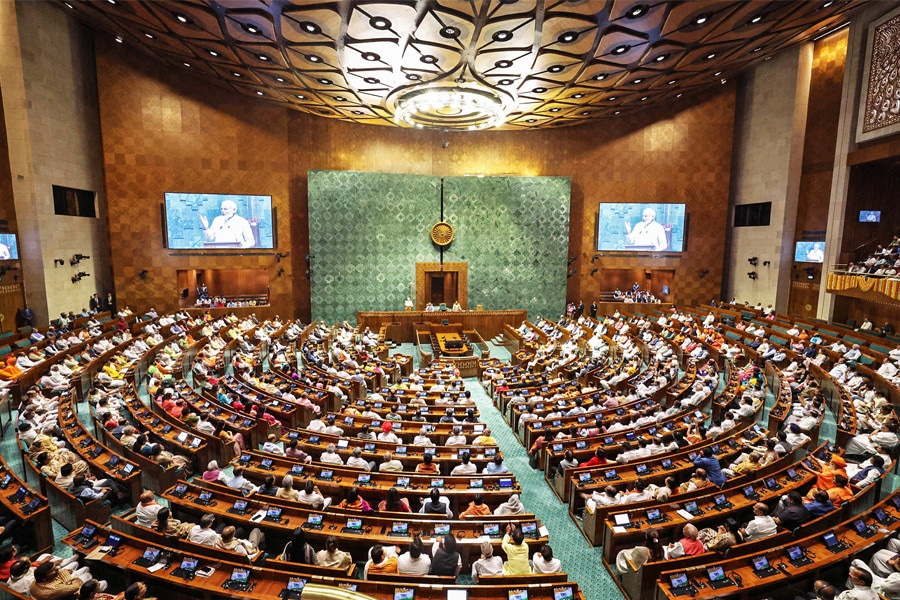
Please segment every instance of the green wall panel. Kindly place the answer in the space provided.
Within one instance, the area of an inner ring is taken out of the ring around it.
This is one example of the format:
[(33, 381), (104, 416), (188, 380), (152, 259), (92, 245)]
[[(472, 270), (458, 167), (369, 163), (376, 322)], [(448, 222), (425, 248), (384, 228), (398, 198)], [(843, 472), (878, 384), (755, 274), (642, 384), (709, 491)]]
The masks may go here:
[(564, 312), (569, 231), (570, 179), (565, 177), (449, 177), (444, 179), (444, 218), (456, 228), (456, 238), (444, 255), (444, 261), (469, 261), (469, 307), (482, 303), (486, 309), (524, 308), (528, 310), (530, 320), (540, 315), (551, 319)]
[(415, 280), (415, 262), (439, 260), (439, 253), (429, 239), (430, 229), (440, 216), (440, 178), (429, 176), (341, 171), (308, 171), (310, 248), (312, 257), (311, 292), (312, 318), (330, 323), (346, 320), (355, 322), (356, 310), (403, 310), (403, 303), (409, 293), (409, 282)]
[[(441, 178), (415, 175), (334, 171), (310, 171), (308, 175), (310, 245), (312, 257), (311, 294), (313, 318), (328, 323), (355, 319), (356, 310), (401, 310), (415, 275), (415, 262), (439, 262), (442, 255), (429, 239), (430, 227), (441, 219)], [(456, 228), (456, 238), (443, 255), (444, 262), (469, 262), (468, 307), (483, 304), (486, 309), (526, 308), (531, 319), (541, 315), (552, 318), (564, 311), (568, 244), (570, 179), (559, 177), (449, 177), (444, 179), (443, 218)]]

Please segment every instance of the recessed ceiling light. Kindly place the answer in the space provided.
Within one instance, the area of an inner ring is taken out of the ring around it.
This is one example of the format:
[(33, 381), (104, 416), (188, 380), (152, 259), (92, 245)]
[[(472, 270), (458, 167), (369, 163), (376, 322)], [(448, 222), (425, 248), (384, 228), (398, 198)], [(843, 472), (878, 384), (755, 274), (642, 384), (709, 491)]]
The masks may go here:
[(571, 31), (562, 33), (558, 36), (557, 40), (562, 43), (570, 43), (578, 39), (579, 33)]
[(648, 96), (645, 96), (640, 98), (640, 101), (646, 101), (648, 98)]
[(641, 17), (649, 11), (649, 6), (644, 4), (640, 4), (642, 5), (637, 5), (628, 10), (626, 14), (627, 18), (635, 19)]
[(501, 60), (496, 62), (495, 63), (495, 67), (500, 68), (507, 68), (511, 66), (512, 66), (513, 62), (509, 60)]
[(123, 43), (123, 38), (120, 36), (116, 36), (115, 41), (119, 43)]
[(392, 27), (391, 21), (383, 17), (372, 17), (369, 21), (370, 26), (376, 29), (381, 30), (386, 30)]
[(762, 50), (762, 47), (757, 47), (752, 50), (752, 53), (754, 53), (758, 52)]
[(616, 96), (612, 96), (606, 99), (609, 101), (613, 101), (617, 100), (617, 98)]
[(548, 71), (552, 73), (557, 73), (561, 72), (564, 68), (562, 65), (554, 65), (550, 67), (549, 66)]
[(146, 37), (149, 39), (155, 39), (155, 36), (152, 34), (148, 32), (144, 32), (145, 37)]
[(445, 26), (440, 31), (440, 35), (445, 38), (449, 39), (453, 39), (457, 38), (461, 34), (461, 30), (459, 28), (451, 26)]
[(707, 22), (709, 18), (709, 14), (708, 13), (704, 13), (702, 14), (697, 16), (694, 20), (694, 24), (697, 25), (701, 25)]
[(406, 75), (407, 80), (416, 81), (421, 80), (421, 75), (414, 73), (410, 73)]
[(620, 111), (618, 111), (618, 110), (614, 112), (614, 115), (618, 115), (622, 112)]
[(822, 4), (820, 8), (824, 9), (829, 7), (833, 4), (834, 4), (833, 0), (830, 0)]
[(189, 19), (184, 15), (176, 12), (175, 16), (178, 21), (184, 24), (188, 23)]
[(363, 115), (364, 113), (364, 112), (359, 110), (350, 111), (355, 115)]
[(676, 82), (676, 80), (670, 80), (666, 83), (669, 85), (675, 84)]
[(424, 63), (431, 64), (435, 64), (438, 62), (438, 58), (436, 56), (432, 55), (424, 55), (420, 57), (420, 61)]
[(722, 71), (719, 71), (714, 74), (714, 77), (717, 77), (721, 75)]
[(364, 52), (361, 56), (364, 60), (369, 61), (376, 61), (380, 60), (380, 55), (376, 53), (372, 52)]
[(630, 50), (631, 46), (627, 44), (622, 45), (618, 46), (612, 50), (612, 53), (617, 55), (622, 54)]
[(270, 59), (267, 55), (261, 54), (260, 54), (256, 57), (260, 60), (264, 62), (269, 61)]
[(586, 94), (581, 93), (577, 93), (572, 96), (573, 98), (578, 99), (582, 98)]
[(513, 37), (512, 31), (504, 30), (495, 32), (492, 36), (493, 41), (507, 41)]
[(117, 4), (116, 0), (107, 0), (108, 2), (109, 3), (114, 5)]
[(590, 114), (590, 111), (582, 111), (580, 114), (580, 115), (585, 116)]
[(716, 55), (716, 53), (709, 53), (709, 54), (705, 56), (706, 60), (710, 60), (714, 58)]
[(605, 74), (602, 73), (595, 76), (594, 79), (598, 81), (601, 81), (607, 78), (608, 76), (609, 75)]
[(74, 9), (74, 6), (71, 4), (67, 2), (64, 2), (65, 6), (66, 6), (71, 9)]
[(332, 83), (333, 82), (329, 79), (325, 78), (320, 78), (317, 80), (320, 84), (325, 85), (331, 85)]
[(311, 54), (307, 55), (306, 54), (306, 59), (310, 62), (317, 63), (322, 62), (322, 58), (317, 55)]
[(305, 99), (305, 96), (298, 94), (297, 93), (296, 98), (301, 100)]
[(380, 79), (373, 77), (367, 77), (363, 79), (365, 83), (372, 85), (380, 83)]
[(264, 95), (262, 91), (258, 91), (255, 93), (259, 96), (263, 96)]
[(510, 85), (514, 83), (514, 81), (515, 80), (506, 78), (498, 81), (497, 83), (502, 86), (506, 86)]
[(558, 112), (562, 109), (558, 107), (553, 107), (555, 108), (550, 109), (550, 112)]
[(532, 90), (533, 93), (539, 93), (537, 94), (543, 93), (547, 91), (547, 88), (543, 87), (537, 87)]
[(335, 100), (341, 102), (345, 102), (346, 100), (346, 98), (342, 96), (337, 96), (336, 95)]
[(299, 23), (300, 29), (310, 34), (317, 34), (321, 33), (321, 28), (317, 24), (307, 21)]
[(531, 118), (526, 120), (527, 123), (533, 123), (537, 121), (537, 119)]
[(236, 72), (232, 72), (232, 75), (236, 77), (241, 77), (241, 74), (235, 71)]
[(255, 35), (260, 34), (261, 29), (255, 25), (251, 23), (242, 23), (241, 25), (244, 30), (248, 33)]
[(654, 59), (655, 62), (661, 62), (667, 59), (669, 55), (665, 54), (661, 54)]
[(725, 83), (726, 85), (727, 79), (722, 78), (720, 83), (724, 85)]
[(212, 50), (209, 50), (208, 52), (211, 56), (216, 57), (220, 56), (219, 55), (216, 51)]
[(183, 64), (185, 67), (189, 67), (191, 66), (190, 63), (186, 62), (183, 62)]
[(677, 95), (676, 93), (676, 98), (679, 98), (683, 96), (683, 93), (678, 93)]
[(284, 78), (280, 77), (276, 77), (276, 81), (280, 83), (282, 83), (286, 80)]
[(763, 15), (758, 15), (754, 17), (749, 21), (750, 24), (754, 24), (758, 23), (763, 20)]
[(641, 78), (635, 78), (632, 83), (634, 84), (638, 84), (642, 82), (644, 80)]

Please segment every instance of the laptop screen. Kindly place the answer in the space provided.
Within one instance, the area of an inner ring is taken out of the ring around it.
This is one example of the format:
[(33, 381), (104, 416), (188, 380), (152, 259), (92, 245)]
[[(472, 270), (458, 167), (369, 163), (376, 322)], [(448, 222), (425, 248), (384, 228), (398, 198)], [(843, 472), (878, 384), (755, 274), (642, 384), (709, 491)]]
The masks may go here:
[(745, 496), (749, 497), (753, 495), (754, 493), (754, 489), (752, 485), (748, 485), (743, 488), (743, 492)]
[(402, 487), (406, 487), (409, 486), (410, 482), (410, 478), (408, 477), (399, 477), (397, 480), (397, 485)]
[(341, 439), (337, 441), (336, 447), (339, 449), (347, 449), (349, 446), (349, 440), (345, 439)]
[(392, 533), (397, 534), (406, 534), (408, 531), (408, 523), (404, 522), (394, 522), (392, 525)]
[(528, 600), (528, 589), (523, 589), (521, 590), (510, 590), (508, 593), (508, 600)]
[(331, 479), (333, 476), (333, 470), (325, 470), (320, 472), (320, 478), (323, 479)]
[(346, 527), (349, 529), (362, 529), (362, 520), (359, 518), (348, 518)]
[(156, 561), (156, 560), (160, 553), (160, 549), (153, 547), (147, 547), (143, 553), (142, 558), (149, 561)]
[(622, 526), (626, 525), (630, 523), (630, 518), (628, 513), (614, 514), (614, 523), (618, 526)]
[(829, 532), (823, 536), (823, 540), (827, 547), (830, 548), (839, 544), (839, 540), (833, 532)]
[(672, 463), (671, 459), (666, 458), (668, 459), (663, 459), (661, 462), (661, 466), (666, 469), (667, 469), (671, 468), (672, 464)]
[(573, 588), (569, 586), (563, 586), (565, 587), (554, 588), (554, 600), (573, 600), (574, 597)]
[(642, 463), (636, 466), (636, 473), (640, 475), (642, 475), (647, 474), (648, 470), (648, 466), (646, 464)]
[(248, 569), (240, 568), (235, 568), (232, 573), (230, 579), (231, 581), (241, 583), (245, 583), (249, 580), (249, 576), (250, 572)]
[(187, 491), (188, 487), (186, 484), (177, 484), (174, 490), (174, 494), (183, 494)]
[(499, 479), (499, 487), (502, 488), (511, 488), (512, 486), (512, 479), (510, 478), (503, 478)]
[(707, 569), (709, 578), (712, 581), (721, 581), (726, 579), (726, 575), (722, 566), (714, 566)]
[(450, 524), (435, 524), (434, 530), (435, 536), (450, 534)]
[(562, 451), (564, 446), (560, 443), (553, 443), (552, 448), (553, 452), (557, 452), (557, 453)]
[(294, 475), (298, 475), (302, 474), (304, 470), (304, 466), (302, 465), (293, 465), (291, 469), (291, 474)]
[(688, 578), (686, 572), (681, 572), (670, 576), (670, 580), (672, 588), (679, 588), (684, 587), (688, 585)]
[(856, 519), (853, 523), (854, 526), (857, 532), (860, 533), (866, 531), (867, 527), (866, 523), (861, 519)]
[(873, 512), (877, 520), (882, 523), (887, 519), (887, 515), (881, 507), (876, 507)]
[(647, 509), (647, 516), (648, 520), (657, 520), (660, 518), (661, 514), (659, 509), (657, 508)]
[(588, 472), (581, 472), (583, 473), (579, 473), (579, 481), (582, 482), (587, 482), (591, 480), (591, 474)]
[(135, 465), (131, 463), (125, 465), (125, 466), (122, 470), (123, 475), (127, 476), (131, 474), (134, 470), (135, 469)]
[(481, 479), (471, 479), (469, 483), (469, 487), (472, 488), (482, 488), (483, 486), (483, 480)]
[(609, 469), (605, 471), (604, 476), (607, 479), (612, 479), (616, 478), (617, 474), (616, 470), (614, 469)]
[(528, 523), (523, 523), (521, 527), (523, 534), (528, 535), (532, 535), (536, 532), (537, 528), (536, 522), (530, 522)]
[(723, 494), (719, 494), (715, 495), (714, 500), (716, 505), (722, 505), (726, 503), (727, 503), (727, 499), (725, 495)]
[(358, 483), (370, 483), (371, 479), (371, 474), (367, 473), (363, 473), (365, 474), (359, 474), (357, 479)]
[(394, 595), (394, 600), (414, 600), (414, 589), (410, 588), (395, 588)]
[(261, 462), (261, 466), (264, 468), (271, 468), (273, 464), (273, 459), (263, 459)]
[(234, 503), (233, 509), (239, 511), (244, 511), (249, 503), (245, 500), (236, 500)]
[(212, 492), (206, 491), (200, 493), (198, 499), (202, 502), (208, 502), (212, 500)]
[(294, 591), (298, 592), (303, 590), (306, 584), (306, 580), (299, 578), (293, 578), (293, 577), (288, 580), (287, 587), (287, 591)]
[(787, 550), (787, 554), (790, 560), (800, 560), (803, 556), (803, 552), (801, 548), (795, 545), (788, 548)]
[(93, 536), (96, 530), (95, 526), (91, 525), (83, 525), (80, 535), (85, 538), (89, 538)]
[(363, 450), (366, 452), (370, 452), (374, 451), (376, 447), (375, 443), (369, 442), (364, 444), (364, 446)]
[(197, 569), (198, 563), (198, 559), (194, 557), (184, 557), (181, 563), (180, 568), (186, 571), (193, 571)]
[(752, 559), (753, 569), (756, 571), (761, 571), (766, 570), (770, 568), (767, 558), (761, 555), (755, 557)]
[(276, 519), (281, 517), (282, 511), (282, 507), (268, 507), (266, 515), (269, 518), (274, 518)]
[(492, 535), (499, 535), (500, 531), (500, 527), (498, 523), (491, 523), (487, 524), (484, 524), (483, 530), (485, 535), (491, 536)]
[(320, 525), (323, 520), (323, 515), (316, 513), (308, 514), (307, 523), (311, 525)]
[(496, 448), (488, 448), (484, 450), (484, 455), (489, 458), (492, 457), (496, 456), (497, 450)]
[(772, 489), (776, 487), (777, 483), (774, 477), (769, 477), (765, 479), (765, 484), (767, 488)]
[(443, 488), (444, 486), (444, 481), (441, 477), (441, 479), (432, 479), (431, 482), (431, 487), (436, 488)]
[(688, 512), (692, 512), (697, 510), (697, 503), (694, 501), (690, 501), (685, 504), (685, 510)]

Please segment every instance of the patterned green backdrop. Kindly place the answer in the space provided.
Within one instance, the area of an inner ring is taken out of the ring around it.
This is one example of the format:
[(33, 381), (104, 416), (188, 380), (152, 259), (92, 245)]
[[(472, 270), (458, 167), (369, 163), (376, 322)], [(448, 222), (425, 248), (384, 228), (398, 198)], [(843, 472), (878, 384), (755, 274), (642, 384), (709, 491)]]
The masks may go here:
[[(312, 318), (329, 323), (345, 320), (354, 321), (356, 310), (401, 310), (415, 275), (415, 262), (439, 262), (441, 253), (429, 240), (430, 227), (441, 218), (441, 181), (438, 177), (414, 175), (336, 171), (310, 171), (308, 175), (310, 244), (312, 259), (311, 290)], [(444, 179), (444, 218), (456, 228), (456, 239), (444, 253), (444, 261), (469, 263), (469, 307), (482, 303), (486, 309), (527, 308), (531, 319), (538, 315), (557, 316), (564, 309), (569, 221), (569, 179), (556, 177), (453, 177)]]

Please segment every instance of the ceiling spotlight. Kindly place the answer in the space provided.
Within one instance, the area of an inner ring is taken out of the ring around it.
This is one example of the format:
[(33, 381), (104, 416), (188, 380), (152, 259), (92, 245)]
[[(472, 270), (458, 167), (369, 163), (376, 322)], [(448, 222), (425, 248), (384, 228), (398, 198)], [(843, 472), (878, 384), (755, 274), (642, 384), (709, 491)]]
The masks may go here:
[(562, 109), (558, 107), (553, 107), (555, 108), (550, 109), (550, 112), (558, 112)]
[(716, 55), (716, 53), (711, 53), (705, 56), (706, 60), (710, 60), (714, 58)]
[(626, 12), (626, 18), (635, 19), (641, 17), (649, 11), (649, 6), (645, 4), (640, 5), (636, 5)]
[(332, 83), (333, 82), (329, 79), (325, 78), (320, 78), (317, 80), (320, 84), (325, 85), (331, 85)]
[(638, 84), (642, 82), (644, 80), (641, 78), (637, 78), (632, 81), (633, 84)]
[(677, 95), (676, 93), (676, 98), (679, 98), (683, 96), (683, 93), (678, 93)]
[(722, 73), (722, 71), (719, 71), (714, 74), (714, 77), (717, 77), (721, 75)]
[(256, 35), (260, 34), (260, 29), (256, 26), (251, 23), (242, 23), (241, 26), (246, 32), (251, 34)]
[(577, 93), (572, 96), (573, 98), (578, 99), (582, 98), (586, 94), (581, 93)]
[(257, 91), (256, 93), (258, 96), (262, 96), (265, 94), (261, 91)]
[(368, 84), (373, 85), (380, 83), (380, 79), (373, 77), (366, 77), (365, 79), (364, 77), (364, 82)]
[(305, 58), (310, 62), (317, 63), (322, 62), (322, 58), (317, 55), (311, 54), (305, 56)]
[(538, 120), (537, 119), (531, 118), (526, 120), (527, 123), (534, 123)]
[(256, 57), (260, 60), (264, 62), (269, 61), (270, 59), (267, 55), (261, 54), (260, 54)]
[(421, 75), (420, 75), (416, 73), (410, 73), (406, 75), (406, 79), (410, 80), (411, 81), (418, 81), (422, 79)]
[(123, 43), (123, 38), (120, 36), (116, 36), (115, 41), (118, 43)]
[(190, 63), (186, 62), (183, 62), (183, 64), (185, 67), (189, 67), (191, 66)]
[(752, 50), (752, 53), (756, 53), (762, 50), (762, 47), (757, 47)]
[(305, 98), (305, 96), (298, 94), (296, 96), (297, 99), (304, 100)]
[(648, 98), (648, 96), (645, 96), (640, 98), (640, 101), (646, 101)]
[(502, 60), (495, 62), (495, 67), (500, 68), (508, 68), (512, 66), (513, 62), (509, 60)]
[(667, 59), (668, 57), (668, 55), (667, 54), (663, 54), (658, 56), (653, 60), (656, 62), (661, 62)]
[(758, 15), (750, 19), (749, 23), (751, 24), (755, 24), (761, 22), (763, 19), (763, 15)]
[(220, 56), (219, 55), (216, 51), (212, 50), (209, 50), (208, 52), (211, 56), (216, 57)]
[(241, 74), (237, 72), (232, 72), (232, 75), (235, 77), (241, 77)]
[(625, 44), (623, 45), (618, 46), (612, 50), (612, 53), (616, 55), (624, 54), (626, 52), (631, 49), (631, 45)]
[(544, 93), (547, 91), (547, 88), (543, 87), (537, 87), (532, 90), (533, 93), (539, 93), (537, 94)]
[(390, 20), (383, 17), (372, 17), (369, 21), (370, 26), (376, 29), (381, 30), (385, 30), (390, 29), (392, 25)]
[(461, 34), (461, 30), (459, 28), (451, 26), (445, 26), (440, 31), (440, 35), (445, 38), (449, 39), (453, 39), (457, 38)]
[(614, 115), (618, 115), (622, 112), (618, 110), (614, 112)]
[(694, 24), (697, 25), (701, 25), (707, 22), (709, 18), (709, 14), (708, 13), (704, 13), (702, 14), (697, 16), (694, 20)]
[(492, 36), (492, 40), (500, 42), (510, 40), (513, 36), (512, 32), (505, 30), (495, 32)]
[(564, 67), (561, 65), (554, 65), (550, 67), (549, 66), (548, 71), (552, 73), (558, 73), (564, 70)]
[(342, 96), (336, 96), (335, 99), (336, 101), (345, 102), (346, 102), (346, 98)]
[(617, 98), (616, 96), (612, 96), (606, 99), (609, 101), (613, 101), (617, 100)]
[(365, 113), (362, 111), (358, 110), (354, 110), (350, 112), (355, 115), (362, 115)]
[(577, 32), (568, 31), (558, 36), (557, 40), (562, 43), (569, 43), (573, 42), (578, 39), (579, 35)]
[(669, 80), (667, 83), (667, 85), (672, 85), (676, 83), (676, 80)]
[(380, 59), (380, 55), (376, 53), (370, 52), (364, 52), (361, 56), (364, 60), (369, 61), (376, 61)]
[(834, 4), (833, 0), (829, 0), (822, 4), (821, 9), (824, 9), (829, 7), (833, 4)]
[(420, 61), (427, 64), (435, 64), (438, 62), (438, 58), (436, 56), (430, 55), (424, 55), (420, 57)]
[(609, 75), (605, 74), (602, 73), (595, 76), (594, 79), (598, 81), (601, 81), (607, 78), (608, 76)]
[(502, 79), (497, 82), (497, 84), (502, 86), (506, 86), (510, 85), (514, 83), (514, 80), (510, 79)]
[(284, 78), (280, 77), (277, 77), (275, 78), (277, 82), (281, 83), (285, 82)]
[(579, 114), (582, 116), (586, 116), (590, 114), (590, 111), (583, 111)]
[(321, 28), (317, 24), (310, 22), (307, 21), (299, 23), (300, 30), (301, 29), (307, 33), (312, 34), (317, 34), (321, 33)]
[(148, 32), (144, 32), (145, 37), (146, 37), (149, 39), (155, 39), (155, 36), (152, 34)]
[(68, 2), (64, 2), (65, 6), (71, 9), (74, 9), (74, 6)]

